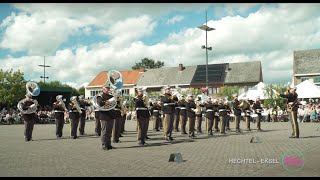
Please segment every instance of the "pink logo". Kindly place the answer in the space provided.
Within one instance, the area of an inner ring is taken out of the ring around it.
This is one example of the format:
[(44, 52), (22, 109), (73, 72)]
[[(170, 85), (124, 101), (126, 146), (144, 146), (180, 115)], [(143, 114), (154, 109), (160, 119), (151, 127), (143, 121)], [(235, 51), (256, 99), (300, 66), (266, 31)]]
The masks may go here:
[(304, 160), (297, 158), (299, 157), (293, 156), (286, 156), (283, 161), (284, 161), (284, 165), (302, 165), (304, 164)]

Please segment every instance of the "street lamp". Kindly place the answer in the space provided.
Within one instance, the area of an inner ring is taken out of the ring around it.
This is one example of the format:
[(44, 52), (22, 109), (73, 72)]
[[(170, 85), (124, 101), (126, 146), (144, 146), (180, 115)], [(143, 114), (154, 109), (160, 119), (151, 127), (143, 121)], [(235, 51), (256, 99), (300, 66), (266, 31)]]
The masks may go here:
[(45, 79), (48, 79), (50, 77), (46, 77), (45, 74), (45, 68), (48, 67), (52, 67), (50, 66), (46, 66), (45, 63), (45, 55), (44, 58), (44, 64), (42, 65), (37, 65), (44, 68), (44, 76), (41, 76), (39, 77), (44, 79), (44, 85), (45, 83)]
[(214, 28), (210, 28), (212, 27), (207, 26), (207, 10), (206, 13), (206, 25), (202, 25), (198, 27), (200, 29), (206, 31), (206, 45), (204, 45), (203, 44), (202, 49), (206, 49), (206, 82), (207, 96), (208, 94), (208, 50), (212, 50), (212, 47), (208, 47), (207, 44), (207, 33), (208, 31), (217, 30)]

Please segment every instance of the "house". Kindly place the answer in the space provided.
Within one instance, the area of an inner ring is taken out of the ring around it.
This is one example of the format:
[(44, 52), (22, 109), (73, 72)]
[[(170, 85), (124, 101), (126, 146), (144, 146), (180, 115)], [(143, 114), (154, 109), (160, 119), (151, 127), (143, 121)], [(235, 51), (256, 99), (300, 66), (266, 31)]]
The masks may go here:
[[(135, 90), (136, 84), (141, 75), (143, 74), (145, 70), (143, 69), (139, 69), (141, 70), (130, 70), (120, 71), (120, 72), (122, 75), (123, 80), (123, 84), (122, 93), (125, 94), (129, 95), (130, 94), (135, 94)], [(90, 98), (101, 92), (102, 92), (102, 88), (103, 86), (106, 82), (108, 78), (108, 73), (107, 71), (103, 71), (99, 73), (98, 73), (96, 77), (85, 87), (85, 96), (86, 98)]]
[(148, 93), (149, 92), (154, 91), (161, 91), (162, 88), (167, 85), (171, 85), (172, 87), (177, 86), (181, 88), (181, 90), (186, 90), (190, 88), (190, 85), (195, 73), (197, 66), (185, 66), (185, 67), (181, 64), (180, 63), (178, 67), (166, 67), (155, 69), (147, 69), (140, 78), (137, 83), (137, 86), (147, 88)]
[(239, 94), (241, 94), (245, 92), (250, 88), (256, 85), (260, 82), (263, 82), (262, 68), (261, 61), (250, 61), (250, 62), (230, 63), (228, 63), (226, 70), (226, 74), (224, 82), (224, 85), (233, 86), (238, 86), (240, 87)]
[(305, 80), (308, 80), (318, 86), (320, 86), (320, 49), (312, 49), (310, 50), (304, 50), (294, 51), (293, 68), (293, 79), (294, 85), (295, 85), (299, 84)]

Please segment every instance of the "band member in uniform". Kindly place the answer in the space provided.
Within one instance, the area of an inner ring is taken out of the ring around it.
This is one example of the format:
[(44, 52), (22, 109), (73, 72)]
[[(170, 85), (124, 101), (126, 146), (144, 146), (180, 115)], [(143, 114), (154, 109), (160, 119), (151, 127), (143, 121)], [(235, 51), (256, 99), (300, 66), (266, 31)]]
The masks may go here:
[(219, 124), (219, 118), (218, 105), (219, 107), (217, 99), (214, 99), (213, 102), (214, 117), (214, 130), (215, 132), (219, 132), (219, 126), (218, 128)]
[(142, 88), (138, 88), (138, 94), (135, 98), (135, 105), (136, 113), (138, 124), (138, 144), (141, 145), (145, 145), (145, 141), (147, 136), (147, 122), (149, 121), (150, 117), (150, 113), (147, 106), (148, 106), (148, 98), (143, 94), (143, 90)]
[(250, 126), (250, 117), (251, 119), (250, 113), (251, 115), (250, 105), (248, 101), (250, 99), (246, 98), (243, 101), (242, 99), (241, 105), (240, 103), (239, 108), (241, 108), (243, 112), (245, 117), (246, 125), (248, 131), (251, 131)]
[(256, 97), (255, 103), (254, 101), (252, 107), (252, 108), (254, 111), (258, 116), (256, 119), (257, 125), (257, 130), (259, 131), (263, 130), (261, 128), (261, 121), (263, 117), (261, 113), (262, 113), (262, 105), (260, 99), (260, 97)]
[(122, 136), (121, 134), (125, 132), (125, 126), (126, 118), (129, 107), (126, 100), (125, 102), (124, 100), (123, 104), (123, 108), (121, 112), (122, 112), (122, 119), (121, 126), (120, 137), (122, 137)]
[(63, 96), (61, 95), (56, 96), (56, 98), (57, 101), (53, 103), (53, 107), (55, 119), (56, 129), (56, 136), (57, 138), (61, 138), (63, 133), (64, 119), (64, 113), (68, 111), (65, 105), (65, 104), (62, 99)]
[(227, 112), (227, 108), (223, 102), (223, 100), (221, 99), (219, 99), (218, 106), (219, 115), (220, 123), (220, 133), (222, 134), (226, 134), (225, 132), (226, 128), (226, 124)]
[(174, 120), (174, 112), (177, 100), (177, 97), (172, 96), (171, 94), (171, 90), (170, 86), (166, 86), (165, 88), (165, 92), (161, 97), (161, 102), (163, 106), (162, 107), (164, 119), (164, 132), (166, 141), (171, 141), (175, 140), (172, 138), (172, 132)]
[(122, 100), (120, 96), (121, 95), (117, 96), (117, 104), (115, 108), (113, 109), (114, 111), (114, 117), (115, 117), (113, 129), (113, 143), (117, 143), (120, 142), (119, 137), (120, 137), (121, 125), (122, 121), (122, 117), (121, 113), (123, 109), (122, 106), (123, 102), (122, 104)]
[(239, 133), (240, 131), (240, 127), (241, 113), (241, 109), (239, 107), (240, 103), (238, 99), (238, 97), (239, 96), (235, 95), (232, 97), (234, 98), (232, 104), (233, 102), (233, 107), (234, 119), (236, 132)]
[(207, 121), (206, 119), (207, 125), (207, 132), (208, 136), (213, 136), (212, 127), (213, 127), (215, 112), (214, 114), (214, 110), (213, 107), (214, 109), (210, 96), (209, 98), (208, 96), (207, 101), (204, 105), (206, 110), (206, 117)]
[(230, 122), (231, 116), (230, 118), (231, 109), (227, 100), (226, 100), (224, 104), (227, 110), (226, 123), (226, 130), (229, 131), (230, 129)]
[(185, 102), (186, 103), (185, 99), (183, 95), (181, 95), (181, 99), (182, 97), (181, 101), (178, 102), (178, 106), (180, 107), (180, 119), (181, 123), (180, 121), (181, 127), (181, 134), (187, 134), (186, 130), (187, 116), (186, 106)]
[(287, 110), (289, 114), (290, 119), (292, 126), (292, 131), (293, 129), (292, 135), (288, 138), (299, 138), (299, 127), (297, 119), (297, 115), (298, 107), (300, 104), (298, 100), (298, 95), (296, 92), (296, 88), (294, 87), (290, 87), (285, 94), (283, 94), (277, 93), (278, 96), (282, 97), (287, 99)]
[(197, 112), (196, 110), (196, 115), (197, 129), (197, 133), (202, 133), (201, 127), (202, 121), (202, 108), (205, 106), (202, 104), (202, 100), (201, 97), (198, 96), (198, 98), (196, 104)]
[(78, 97), (74, 96), (70, 98), (69, 108), (69, 115), (71, 127), (71, 138), (72, 136), (75, 140), (76, 139), (78, 138), (77, 133), (77, 129), (79, 124), (80, 114), (81, 113), (82, 113), (81, 109), (77, 101), (77, 98)]
[[(22, 113), (22, 119), (23, 117), (25, 127), (24, 132), (25, 141), (33, 141), (32, 139), (32, 135), (34, 124), (37, 118), (36, 112), (35, 112), (28, 114)], [(28, 94), (25, 95), (26, 98), (21, 101), (22, 109), (25, 110), (29, 109), (32, 106), (38, 106), (38, 104), (37, 100), (32, 99), (32, 95)]]
[(101, 129), (100, 114), (99, 109), (95, 109), (94, 111), (95, 123), (95, 135), (97, 136), (101, 136)]
[(85, 135), (85, 130), (84, 132), (85, 127), (86, 115), (86, 107), (92, 105), (89, 102), (85, 101), (84, 96), (85, 95), (80, 95), (79, 98), (79, 105), (81, 109), (80, 120), (79, 125), (79, 129), (80, 135)]
[[(180, 112), (179, 101), (174, 102), (177, 103), (177, 104), (174, 111), (174, 130), (175, 132), (179, 132), (179, 128), (180, 116)], [(174, 99), (178, 100), (178, 98), (176, 98)]]
[(160, 131), (159, 128), (160, 115), (159, 111), (160, 109), (158, 104), (156, 103), (158, 102), (154, 102), (154, 104), (153, 102), (151, 107), (150, 105), (150, 113), (152, 114), (153, 124), (153, 130), (156, 131)]
[(187, 102), (185, 104), (186, 109), (188, 118), (188, 124), (189, 138), (193, 138), (197, 136), (194, 135), (195, 126), (195, 122), (196, 114), (195, 115), (196, 109), (196, 105), (195, 103), (192, 95), (188, 95), (187, 98)]
[[(100, 113), (101, 129), (102, 129), (101, 134), (102, 149), (105, 150), (115, 149), (111, 144), (111, 140), (112, 130), (114, 122), (115, 117), (113, 108), (110, 110), (106, 110), (100, 109)], [(112, 103), (109, 101), (116, 101), (116, 100), (113, 95), (110, 94), (110, 84), (107, 82), (105, 86), (102, 88), (102, 92), (104, 93), (98, 95), (97, 98), (97, 102), (100, 107)]]

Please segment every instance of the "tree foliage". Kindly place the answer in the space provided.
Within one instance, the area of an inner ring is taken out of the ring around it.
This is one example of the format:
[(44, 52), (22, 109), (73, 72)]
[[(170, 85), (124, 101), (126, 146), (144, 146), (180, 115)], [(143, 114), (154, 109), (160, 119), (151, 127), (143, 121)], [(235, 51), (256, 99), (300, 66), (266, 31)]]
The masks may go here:
[(23, 99), (26, 93), (26, 82), (24, 78), (24, 74), (20, 71), (16, 71), (10, 70), (4, 71), (0, 68), (0, 105), (3, 106), (10, 107), (14, 106), (22, 99)]
[(240, 88), (239, 86), (225, 86), (221, 88), (220, 89), (218, 95), (220, 97), (224, 97), (228, 99), (229, 100), (231, 100), (233, 95), (238, 93)]
[(266, 85), (264, 89), (264, 96), (269, 98), (265, 100), (264, 101), (264, 106), (267, 107), (275, 109), (276, 109), (278, 105), (280, 108), (284, 110), (286, 107), (286, 99), (280, 97), (275, 94), (272, 89), (276, 90), (277, 92), (282, 93), (287, 89), (287, 85), (283, 84), (276, 84), (278, 85), (272, 84), (268, 84), (270, 85)]
[(143, 58), (141, 61), (141, 62), (136, 63), (132, 68), (134, 70), (143, 68), (147, 69), (151, 69), (160, 68), (164, 66), (165, 66), (164, 62), (157, 60), (159, 61), (156, 61), (152, 59), (147, 58)]

